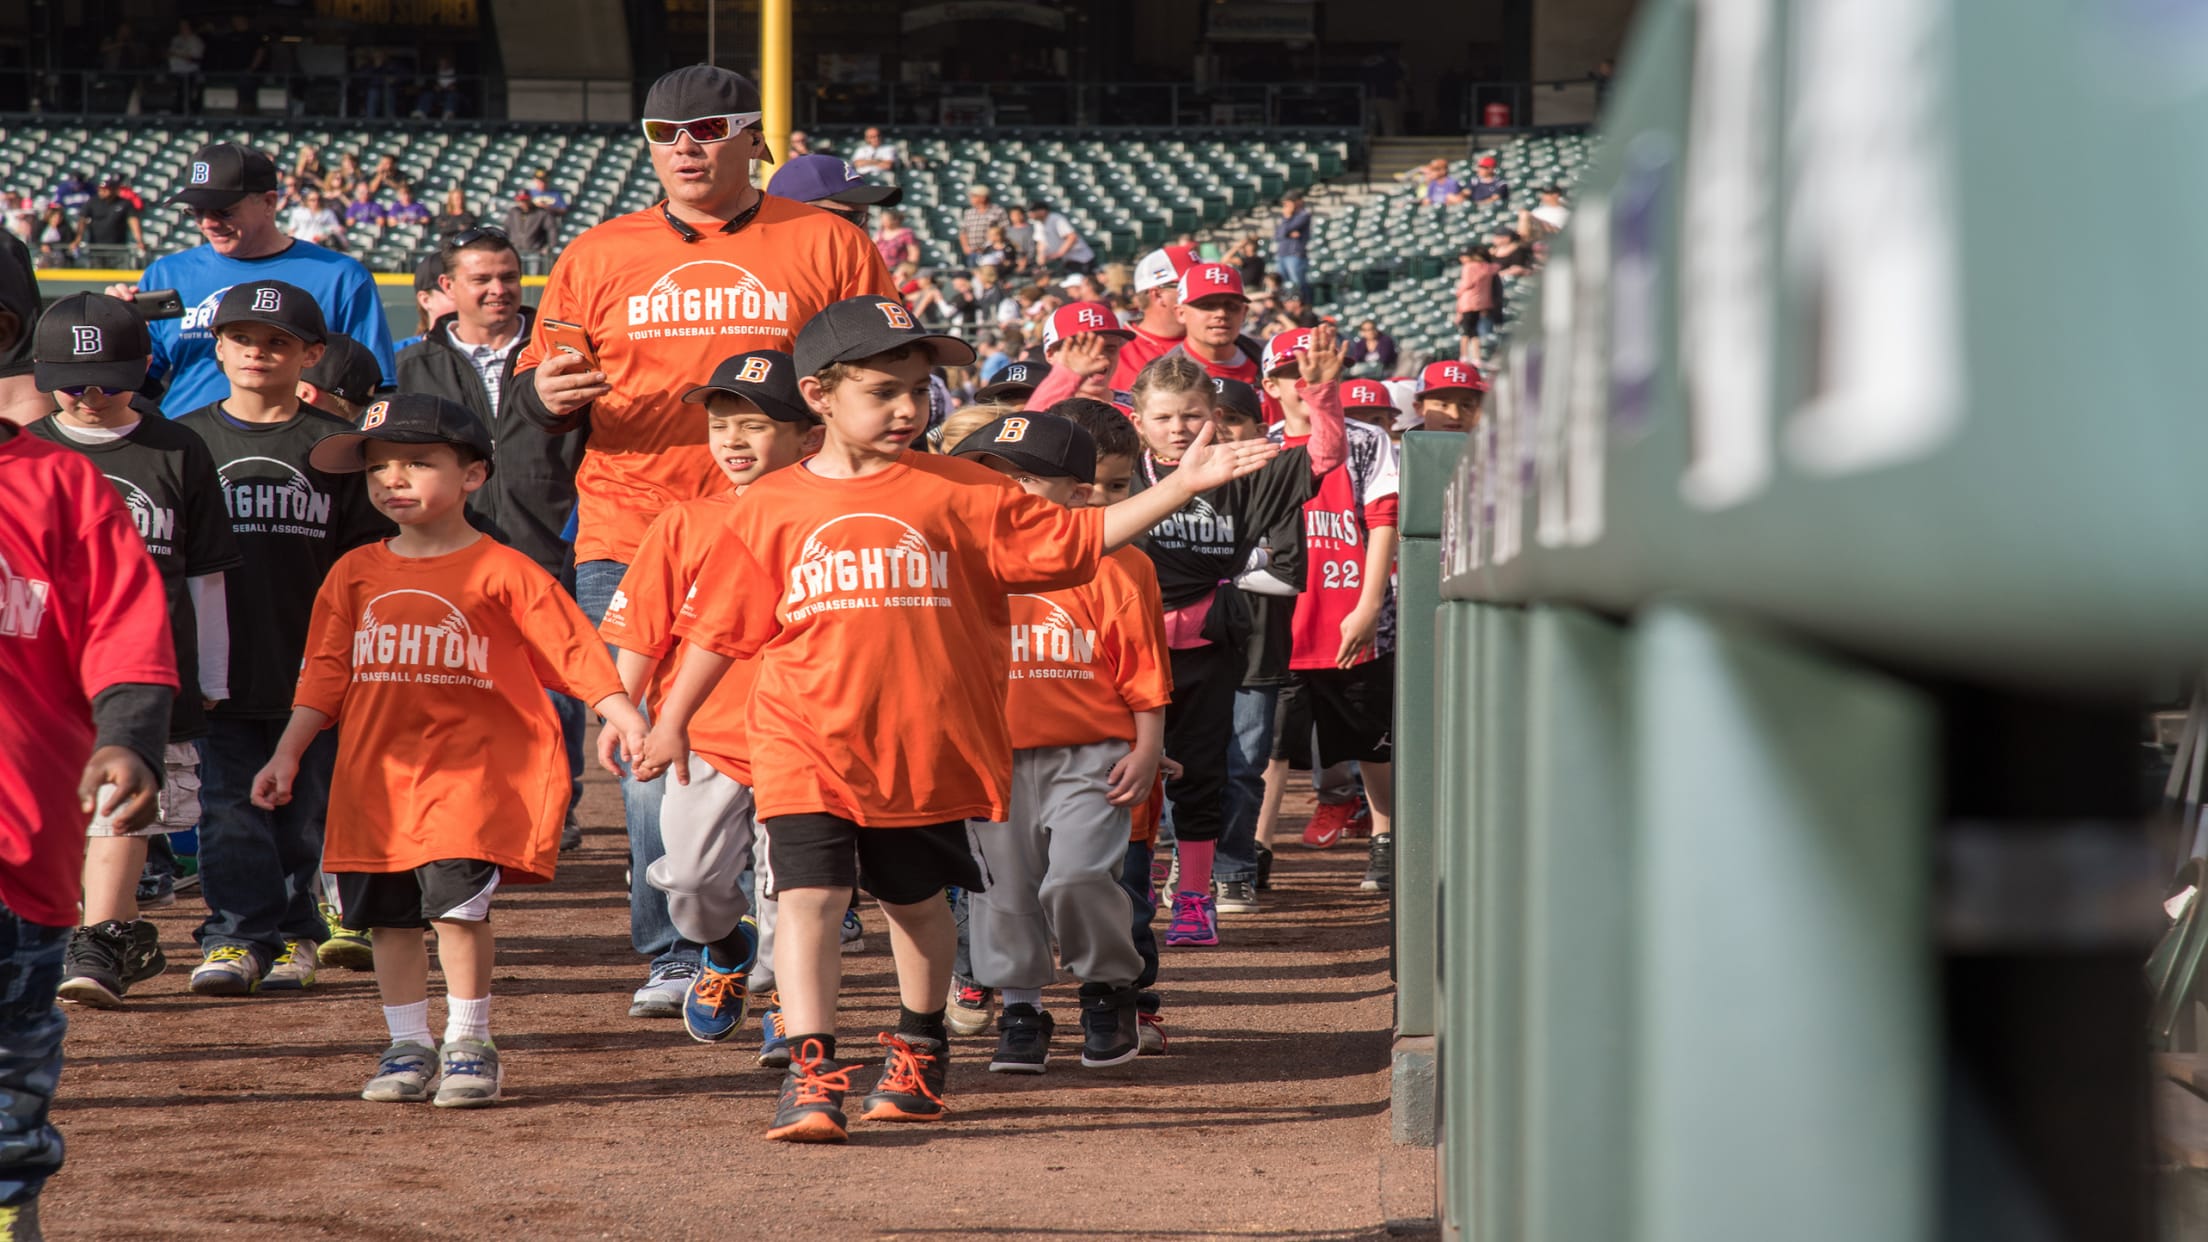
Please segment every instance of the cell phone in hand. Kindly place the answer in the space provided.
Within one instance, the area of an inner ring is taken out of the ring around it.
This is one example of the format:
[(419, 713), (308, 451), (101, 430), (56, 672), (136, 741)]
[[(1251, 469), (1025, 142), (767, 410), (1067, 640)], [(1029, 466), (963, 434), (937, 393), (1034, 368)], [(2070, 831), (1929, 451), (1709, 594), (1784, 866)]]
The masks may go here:
[(547, 344), (553, 348), (563, 350), (580, 358), (593, 370), (599, 369), (595, 348), (584, 329), (579, 325), (562, 321), (546, 319), (541, 322)]
[(185, 312), (184, 305), (178, 292), (174, 289), (164, 290), (139, 290), (131, 304), (143, 320), (151, 321), (182, 318)]

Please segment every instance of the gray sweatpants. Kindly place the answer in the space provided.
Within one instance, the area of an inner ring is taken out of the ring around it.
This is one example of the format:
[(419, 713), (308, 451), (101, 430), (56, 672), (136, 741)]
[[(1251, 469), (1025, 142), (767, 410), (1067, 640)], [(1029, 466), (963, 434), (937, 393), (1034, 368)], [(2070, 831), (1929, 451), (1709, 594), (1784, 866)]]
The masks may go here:
[(985, 987), (1042, 988), (1057, 978), (1050, 943), (1055, 934), (1065, 966), (1080, 982), (1130, 986), (1144, 965), (1133, 943), (1126, 895), (1117, 882), (1130, 831), (1129, 809), (1108, 802), (1108, 772), (1129, 750), (1125, 741), (1107, 741), (1079, 746), (1015, 751), (1009, 822), (999, 824), (975, 823), (972, 827), (991, 880), (988, 889), (968, 894), (973, 978)]
[[(666, 853), (647, 867), (646, 881), (667, 895), (670, 918), (679, 936), (699, 944), (710, 944), (729, 934), (750, 909), (740, 879), (752, 867), (757, 830), (752, 791), (693, 753), (689, 758), (689, 784), (667, 780), (660, 811), (661, 834)], [(760, 902), (757, 914), (759, 949), (747, 981), (754, 992), (773, 986), (773, 941), (778, 905), (770, 899)]]

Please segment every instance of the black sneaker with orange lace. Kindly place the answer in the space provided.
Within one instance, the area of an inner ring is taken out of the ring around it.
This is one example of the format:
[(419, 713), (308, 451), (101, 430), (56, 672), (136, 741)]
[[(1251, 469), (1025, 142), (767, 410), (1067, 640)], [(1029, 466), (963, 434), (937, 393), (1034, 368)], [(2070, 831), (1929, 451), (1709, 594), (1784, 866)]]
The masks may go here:
[(842, 1142), (847, 1140), (847, 1120), (843, 1108), (844, 1097), (851, 1088), (850, 1068), (829, 1059), (824, 1046), (818, 1038), (805, 1038), (798, 1044), (785, 1075), (773, 1121), (765, 1136), (768, 1140), (821, 1143)]
[(879, 1082), (863, 1103), (861, 1118), (870, 1121), (927, 1122), (941, 1119), (949, 1112), (942, 1098), (947, 1073), (948, 1043), (920, 1036), (882, 1033), (878, 1041), (889, 1050)]

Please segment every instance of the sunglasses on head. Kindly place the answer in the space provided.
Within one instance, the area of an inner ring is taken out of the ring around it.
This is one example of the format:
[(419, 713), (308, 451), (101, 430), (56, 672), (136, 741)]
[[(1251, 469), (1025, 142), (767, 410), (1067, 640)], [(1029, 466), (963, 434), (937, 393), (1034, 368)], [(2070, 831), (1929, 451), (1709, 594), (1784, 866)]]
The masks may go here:
[(685, 132), (695, 143), (710, 144), (725, 141), (742, 130), (758, 124), (761, 118), (759, 112), (707, 116), (685, 120), (644, 119), (641, 123), (647, 142), (654, 145), (673, 145)]
[(465, 230), (455, 235), (450, 243), (450, 249), (458, 250), (478, 241), (493, 238), (503, 241), (509, 240), (508, 233), (501, 227), (489, 225), (479, 225)]

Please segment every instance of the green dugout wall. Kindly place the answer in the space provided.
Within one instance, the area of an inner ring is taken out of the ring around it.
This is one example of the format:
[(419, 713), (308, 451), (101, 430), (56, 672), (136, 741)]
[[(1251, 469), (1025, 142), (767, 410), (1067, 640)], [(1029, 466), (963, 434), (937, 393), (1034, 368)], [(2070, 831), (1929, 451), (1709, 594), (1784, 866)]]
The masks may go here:
[[(2142, 963), (2157, 931), (2153, 864), (2127, 785), (2144, 687), (2200, 663), (2208, 630), (2208, 576), (2193, 569), (2208, 516), (2195, 337), (2208, 261), (2196, 224), (2208, 202), (2208, 11), (2181, 5), (1927, 0), (1643, 0), (1597, 153), (1531, 308), (1499, 361), (1486, 418), (1471, 436), (1406, 436), (1400, 699), (1398, 1138), (1439, 1140), (1442, 1220), (1458, 1238), (1662, 1242), (2152, 1236)], [(1404, 1125), (1407, 1102), (1434, 1108), (1432, 1128)]]

